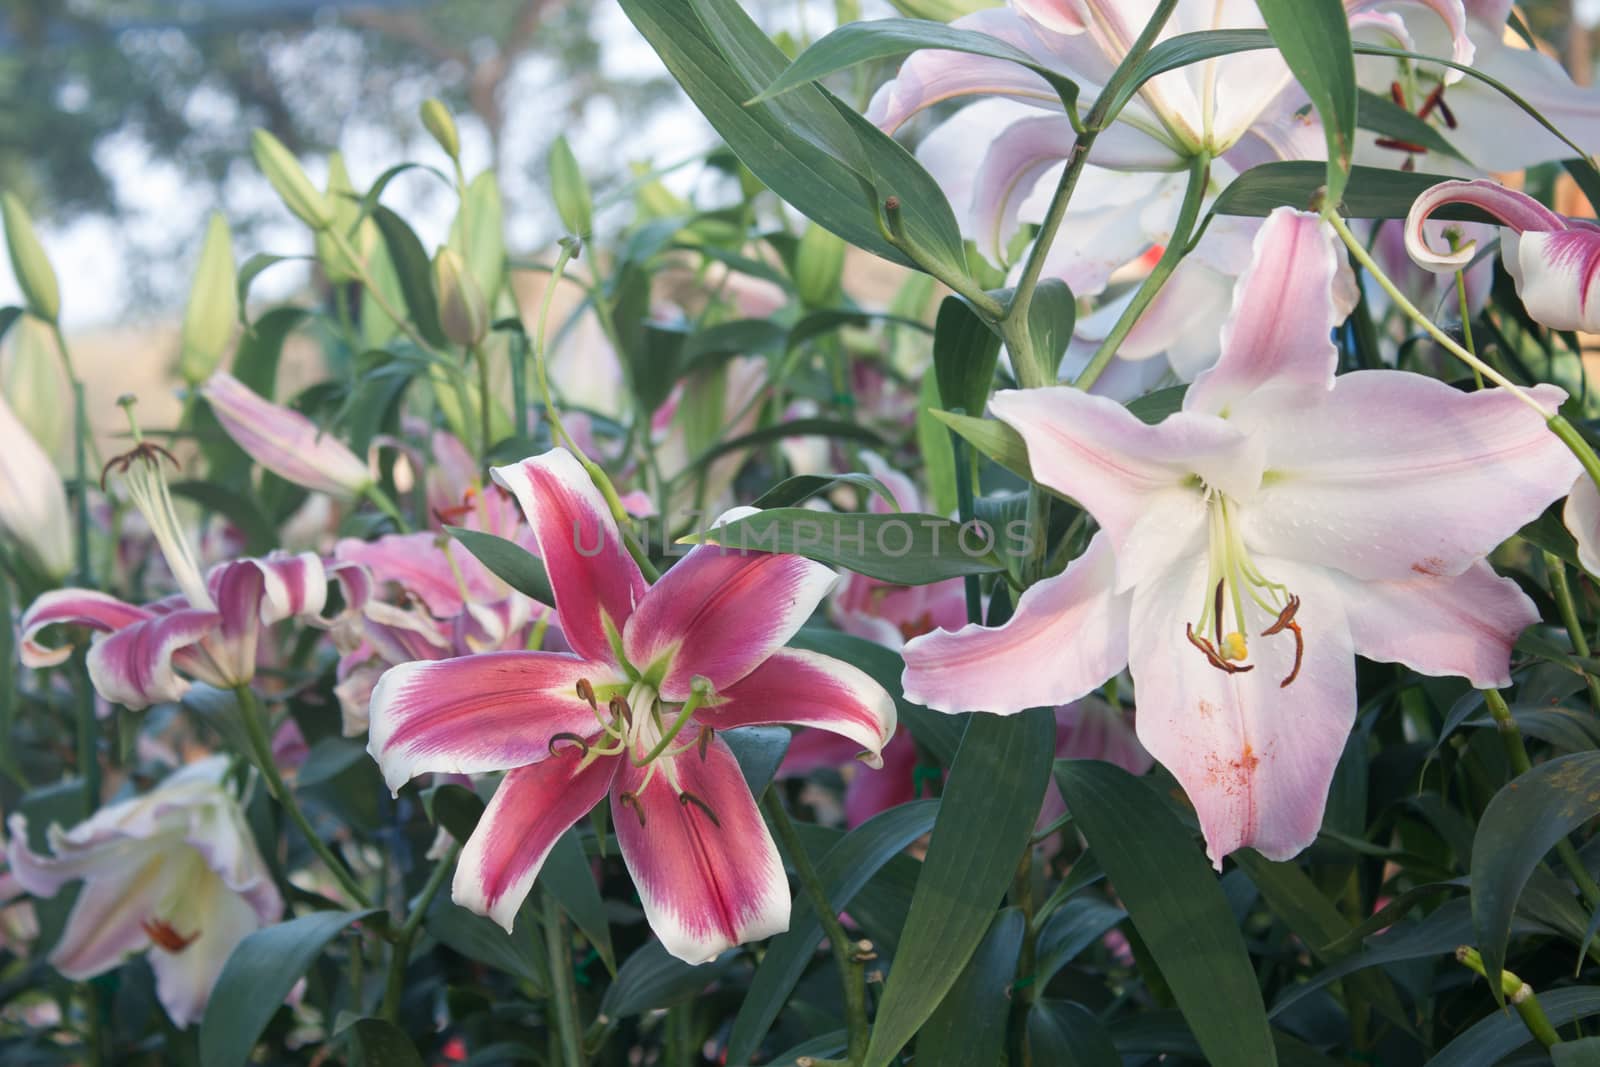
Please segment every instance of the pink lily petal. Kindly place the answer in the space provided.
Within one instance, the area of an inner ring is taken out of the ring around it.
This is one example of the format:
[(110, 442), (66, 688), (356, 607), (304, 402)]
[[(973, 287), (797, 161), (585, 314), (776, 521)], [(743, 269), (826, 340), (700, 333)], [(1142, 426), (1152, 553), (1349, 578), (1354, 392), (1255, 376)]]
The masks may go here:
[[(1451, 59), (1462, 64), (1472, 64), (1477, 49), (1468, 33), (1468, 11), (1464, 8), (1462, 0), (1414, 0), (1429, 8), (1438, 18), (1451, 43)], [(1345, 10), (1350, 14), (1353, 28), (1362, 14), (1387, 5), (1391, 0), (1345, 0)], [(1461, 72), (1451, 71), (1445, 79), (1451, 83), (1461, 78)], [(1498, 24), (1503, 27), (1506, 18), (1502, 15)]]
[(48, 647), (36, 639), (45, 628), (54, 625), (81, 625), (100, 632), (114, 631), (151, 618), (152, 612), (93, 590), (69, 588), (44, 593), (33, 602), (20, 619), (21, 641), (19, 657), (24, 666), (34, 669), (42, 669), (65, 662), (72, 652), (70, 646)]
[(458, 905), (490, 918), (511, 934), (518, 910), (533, 885), (545, 859), (561, 835), (591, 810), (607, 793), (622, 761), (604, 757), (585, 767), (580, 747), (562, 744), (547, 760), (511, 770), (503, 779), (477, 827), (462, 849), (453, 881), (452, 898)]
[(1129, 716), (1097, 697), (1090, 696), (1056, 708), (1057, 736), (1056, 753), (1057, 759), (1095, 759), (1114, 764), (1137, 776), (1148, 772), (1154, 761), (1139, 741)]
[(320, 559), (313, 553), (292, 554), (275, 552), (264, 558), (246, 561), (260, 572), (263, 582), (259, 610), (260, 622), (269, 625), (289, 618), (310, 619), (320, 617), (326, 602), (328, 580)]
[(50, 961), (63, 976), (80, 981), (117, 967), (128, 955), (146, 948), (150, 940), (141, 923), (161, 912), (163, 901), (174, 881), (162, 855), (148, 855), (120, 876), (112, 874), (87, 880), (73, 906), (61, 938), (51, 952)]
[[(1506, 20), (1502, 17), (1498, 22), (1478, 21), (1471, 29), (1477, 48), (1473, 68), (1504, 84), (1580, 146), (1591, 146), (1600, 141), (1600, 89), (1577, 85), (1558, 60), (1538, 50), (1505, 43)], [(1509, 172), (1572, 157), (1573, 148), (1529, 118), (1522, 108), (1491, 86), (1474, 78), (1464, 78), (1452, 85), (1446, 96), (1458, 121), (1456, 128), (1448, 132), (1449, 141), (1478, 167), (1495, 172)]]
[(1203, 554), (1135, 591), (1132, 610), (1130, 660), (1139, 707), (1137, 733), (1145, 748), (1177, 778), (1197, 811), (1211, 860), (1219, 869), (1226, 854), (1249, 845), (1271, 859), (1289, 859), (1311, 843), (1319, 829), (1329, 785), (1356, 712), (1353, 646), (1337, 588), (1318, 568), (1258, 559), (1263, 569), (1296, 590), (1302, 601), (1297, 617), (1304, 634), (1304, 659), (1292, 684), (1281, 686), (1293, 667), (1295, 643), (1291, 633), (1257, 636), (1273, 619), (1250, 602), (1249, 672), (1227, 674), (1185, 642), (1184, 627), (1208, 594), (1208, 569)]
[[(1340, 376), (1324, 404), (1257, 417), (1262, 434), (1269, 439), (1268, 476), (1244, 513), (1245, 542), (1264, 553), (1332, 566), (1360, 579), (1399, 579), (1460, 574), (1565, 493), (1580, 472), (1576, 459), (1533, 412), (1511, 394), (1498, 388), (1467, 394), (1429, 377), (1385, 371), (1363, 371)], [(1529, 392), (1552, 413), (1566, 396), (1557, 386), (1541, 385)]]
[(1013, 0), (1011, 6), (1017, 11), (1046, 29), (1056, 33), (1067, 34), (1082, 33), (1086, 28), (1084, 18), (1072, 0)]
[[(977, 173), (973, 201), (973, 227), (980, 251), (994, 263), (1005, 262), (1006, 247), (1018, 229), (1020, 209), (1044, 174), (1067, 159), (1077, 137), (1065, 115), (1046, 114), (1017, 120), (1003, 129), (990, 143)], [(971, 147), (968, 143), (969, 165)]]
[(1519, 269), (1512, 271), (1528, 314), (1550, 329), (1592, 332), (1600, 330), (1600, 226), (1574, 225), (1565, 231), (1546, 233), (1529, 232), (1502, 245), (1506, 256), (1515, 255)]
[(1234, 288), (1232, 310), (1221, 334), (1221, 357), (1213, 368), (1199, 375), (1185, 397), (1184, 411), (1226, 415), (1257, 390), (1266, 393), (1256, 403), (1278, 406), (1311, 401), (1332, 387), (1337, 355), (1330, 331), (1347, 316), (1354, 304), (1355, 288), (1343, 247), (1333, 230), (1316, 215), (1279, 207), (1268, 217), (1255, 238), (1251, 263)]
[(1360, 582), (1335, 574), (1344, 602), (1357, 653), (1374, 660), (1401, 663), (1425, 675), (1466, 677), (1476, 688), (1504, 687), (1511, 683), (1510, 658), (1513, 645), (1523, 630), (1540, 618), (1537, 609), (1514, 581), (1498, 576), (1486, 562), (1477, 561), (1459, 575), (1448, 577), (1418, 576), (1402, 581)]
[[(131, 624), (92, 644), (87, 657), (88, 670), (96, 691), (106, 700), (136, 710), (182, 698), (190, 683), (178, 676), (173, 667), (174, 656), (210, 636), (220, 624), (221, 618), (216, 612), (184, 609)], [(193, 671), (214, 684), (227, 685), (233, 680), (212, 671)]]
[(1424, 226), (1434, 213), (1446, 205), (1467, 204), (1486, 212), (1517, 233), (1566, 230), (1568, 221), (1531, 197), (1487, 180), (1441, 182), (1427, 190), (1414, 201), (1405, 221), (1405, 239), (1407, 251), (1418, 264), (1436, 272), (1453, 273), (1471, 262), (1476, 253), (1475, 243), (1469, 241), (1453, 251), (1436, 249), (1428, 242)]
[(170, 951), (152, 942), (147, 957), (156, 979), (156, 995), (176, 1026), (183, 1028), (199, 1022), (226, 961), (240, 942), (263, 925), (247, 902), (229, 889), (214, 875), (198, 876), (186, 894), (181, 912), (171, 920), (177, 934), (194, 939), (178, 951)]
[(906, 666), (903, 681), (906, 699), (943, 712), (979, 710), (1008, 715), (1031, 707), (1046, 706), (1079, 698), (1122, 670), (1127, 661), (1129, 597), (1113, 592), (1116, 562), (1106, 534), (1097, 534), (1084, 554), (1059, 575), (1038, 582), (1022, 593), (1012, 618), (1003, 626), (991, 629), (972, 624), (957, 632), (937, 631), (911, 640), (903, 651)]
[(916, 746), (908, 732), (900, 731), (883, 749), (883, 768), (876, 770), (854, 769), (845, 791), (845, 811), (847, 827), (856, 827), (880, 812), (917, 799), (916, 771), (918, 760)]
[[(1116, 552), (1119, 592), (1143, 574), (1157, 571), (1194, 546), (1202, 535), (1207, 513), (1202, 495), (1192, 491), (1196, 475), (1216, 490), (1235, 496), (1248, 494), (1260, 483), (1262, 444), (1220, 418), (1180, 411), (1155, 425), (1146, 425), (1116, 401), (1065, 387), (998, 392), (990, 402), (994, 414), (1017, 430), (1026, 442), (1032, 471), (1038, 481), (1076, 500), (1101, 525)], [(1060, 695), (1043, 703), (1053, 704), (1072, 697)]]
[(791, 898), (785, 872), (771, 837), (730, 750), (720, 738), (712, 738), (703, 761), (696, 751), (658, 761), (663, 764), (645, 785), (648, 770), (621, 759), (611, 798), (611, 813), (621, 851), (651, 927), (670, 954), (690, 964), (706, 963), (730, 948), (787, 930)]
[(697, 721), (718, 730), (753, 725), (786, 724), (820, 728), (850, 739), (869, 766), (881, 766), (881, 753), (895, 732), (897, 717), (895, 703), (888, 693), (863, 671), (838, 659), (804, 650), (779, 649), (733, 686), (719, 690), (713, 707), (702, 707), (696, 714)]
[(436, 660), (450, 658), (451, 644), (439, 623), (416, 610), (407, 610), (380, 601), (367, 605), (363, 615), (363, 635), (378, 655), (391, 664), (419, 660)]
[(321, 431), (311, 420), (291, 409), (272, 403), (227, 373), (218, 372), (201, 389), (227, 434), (257, 463), (298, 486), (340, 497), (358, 496), (374, 481), (365, 463), (332, 434)]
[(795, 732), (778, 769), (777, 778), (803, 777), (819, 769), (845, 767), (853, 763), (861, 748), (857, 742), (826, 730), (807, 728)]
[(390, 788), (395, 791), (421, 772), (480, 773), (537, 763), (550, 757), (558, 734), (573, 734), (588, 740), (600, 728), (594, 710), (576, 694), (578, 680), (587, 679), (596, 689), (625, 683), (618, 670), (606, 662), (588, 662), (566, 654), (535, 652), (497, 652), (438, 661), (399, 664), (385, 673), (375, 688), (371, 700), (368, 750), (376, 759)]
[(421, 601), (435, 617), (452, 618), (463, 610), (462, 582), (456, 578), (458, 569), (470, 595), (497, 596), (503, 591), (477, 560), (452, 542), (441, 543), (442, 535), (426, 533), (384, 535), (372, 543), (349, 538), (341, 540), (335, 547), (336, 558), (365, 566), (378, 582), (395, 584)]
[(648, 588), (635, 562), (628, 553), (605, 502), (580, 464), (570, 453), (558, 448), (515, 465), (493, 468), (494, 480), (514, 494), (527, 515), (549, 576), (568, 643), (581, 658), (609, 661), (614, 655), (611, 635), (618, 637)]
[(705, 676), (719, 692), (742, 679), (796, 634), (838, 579), (827, 566), (796, 555), (742, 551), (703, 544), (693, 549), (646, 592), (623, 632), (627, 659), (642, 672), (670, 657), (659, 691), (666, 700), (686, 700), (695, 676)]
[(1579, 477), (1569, 495), (1563, 511), (1564, 524), (1576, 541), (1579, 561), (1591, 575), (1600, 575), (1600, 492), (1586, 474)]
[(332, 617), (325, 616), (318, 620), (318, 626), (331, 629), (349, 619), (360, 615), (376, 595), (375, 584), (372, 574), (367, 568), (358, 564), (330, 561), (324, 565), (326, 578), (339, 586), (342, 604), (337, 615)]

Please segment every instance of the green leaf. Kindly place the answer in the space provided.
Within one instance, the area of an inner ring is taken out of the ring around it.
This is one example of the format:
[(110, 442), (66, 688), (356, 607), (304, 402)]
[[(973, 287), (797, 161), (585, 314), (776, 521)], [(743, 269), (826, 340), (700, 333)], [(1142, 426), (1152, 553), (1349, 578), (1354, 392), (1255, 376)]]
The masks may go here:
[(1528, 523), (1518, 531), (1517, 535), (1541, 550), (1551, 552), (1569, 564), (1581, 568), (1582, 564), (1578, 559), (1576, 542), (1571, 533), (1565, 526), (1562, 515), (1562, 506), (1559, 502), (1552, 505), (1536, 519)]
[(1123, 1060), (1102, 1024), (1080, 1004), (1064, 1001), (1040, 999), (1030, 1007), (1027, 1022), (1027, 1036), (1034, 1063), (1054, 1065), (1058, 1067), (1121, 1067)]
[(439, 322), (437, 299), (433, 287), (431, 260), (410, 226), (399, 215), (379, 204), (373, 210), (373, 215), (396, 273), (409, 315), (417, 330), (428, 343), (440, 348), (447, 348), (448, 344)]
[(685, 540), (721, 545), (736, 550), (796, 554), (894, 584), (921, 585), (970, 574), (996, 573), (1006, 569), (992, 547), (1007, 533), (965, 526), (947, 518), (915, 513), (831, 513), (799, 508), (778, 508), (750, 515)]
[(1158, 423), (1181, 410), (1188, 385), (1177, 385), (1158, 390), (1135, 399), (1127, 404), (1128, 410), (1142, 421), (1148, 424)]
[(600, 1014), (617, 1019), (692, 1001), (733, 964), (739, 955), (735, 950), (705, 964), (691, 965), (669, 955), (658, 941), (650, 940), (632, 954), (622, 965), (601, 1001)]
[(886, 1067), (924, 1024), (959, 977), (989, 927), (1029, 837), (1047, 785), (1055, 741), (1054, 715), (1043, 707), (1007, 717), (974, 715), (950, 772), (895, 961), (884, 988), (866, 1059), (868, 1067)]
[(494, 574), (516, 590), (544, 605), (554, 605), (555, 597), (542, 561), (517, 544), (495, 535), (446, 524), (445, 529)]
[(328, 943), (351, 924), (378, 913), (378, 908), (358, 911), (321, 911), (255, 931), (239, 942), (224, 965), (212, 991), (198, 1032), (199, 1059), (210, 1067), (233, 1067), (247, 1063), (257, 1040), (294, 985)]
[[(1056, 765), (1056, 777), (1069, 811), (1105, 870), (1210, 1062), (1271, 1065), (1277, 1060), (1258, 984), (1241, 934), (1216, 877), (1191, 838), (1152, 789), (1120, 768), (1099, 761), (1062, 761)], [(1218, 1003), (1228, 1005), (1226, 1013), (1215, 1010)]]
[(916, 1036), (916, 1063), (921, 1067), (986, 1067), (1003, 1062), (1012, 987), (1027, 920), (1018, 907), (1006, 907), (995, 916), (988, 931), (957, 980)]
[(791, 437), (802, 436), (820, 436), (844, 440), (856, 440), (873, 447), (882, 447), (885, 443), (882, 437), (870, 428), (859, 423), (825, 418), (798, 418), (775, 423), (720, 442), (701, 453), (686, 467), (686, 473), (694, 471), (724, 455)]
[(842, 25), (809, 47), (756, 97), (752, 103), (765, 101), (812, 83), (832, 73), (870, 61), (903, 56), (922, 49), (936, 49), (975, 55), (1015, 63), (1037, 74), (1055, 91), (1064, 108), (1075, 113), (1078, 85), (1056, 70), (993, 36), (920, 19), (883, 19)]
[(999, 465), (1029, 481), (1033, 480), (1025, 442), (1019, 433), (1007, 424), (997, 420), (933, 410), (930, 414), (958, 434), (981, 453)]
[(1000, 338), (961, 297), (951, 295), (944, 299), (937, 314), (933, 346), (933, 360), (939, 400), (943, 408), (977, 414), (983, 413), (993, 383), (1001, 342)]
[(538, 883), (554, 897), (561, 908), (596, 950), (609, 973), (615, 977), (617, 969), (604, 902), (601, 897), (576, 829), (572, 829), (561, 836), (549, 854), (538, 876)]
[(1125, 910), (1091, 896), (1086, 896), (1063, 903), (1050, 917), (1039, 932), (1037, 947), (1037, 962), (1034, 979), (1042, 988), (1063, 967), (1084, 950), (1096, 942), (1127, 916)]
[(1561, 756), (1532, 768), (1496, 793), (1483, 812), (1475, 837), (1470, 868), (1473, 930), (1497, 1003), (1504, 1003), (1500, 980), (1517, 901), (1536, 864), (1565, 836), (1600, 812), (1600, 752), (1591, 751)]
[[(1280, 206), (1309, 210), (1317, 191), (1326, 183), (1326, 171), (1321, 163), (1302, 161), (1264, 163), (1243, 173), (1225, 188), (1211, 207), (1214, 214), (1264, 217)], [(1414, 200), (1432, 186), (1451, 179), (1446, 176), (1358, 166), (1352, 168), (1340, 205), (1341, 214), (1349, 218), (1405, 218)], [(1434, 212), (1433, 219), (1494, 223), (1491, 217), (1468, 205), (1448, 205)]]
[(306, 758), (294, 775), (294, 783), (298, 790), (331, 780), (352, 766), (369, 758), (365, 745), (361, 741), (344, 737), (326, 737), (315, 743), (310, 749)]
[(471, 790), (457, 783), (447, 783), (427, 789), (422, 795), (426, 812), (435, 825), (447, 830), (457, 841), (464, 842), (471, 836), (486, 808), (482, 799)]
[(924, 375), (918, 394), (915, 430), (917, 450), (923, 459), (923, 479), (928, 491), (928, 503), (932, 510), (942, 514), (952, 514), (958, 506), (959, 496), (956, 489), (954, 443), (950, 434), (934, 413), (939, 409), (938, 384), (935, 375)]
[(469, 911), (440, 895), (432, 904), (425, 918), (426, 929), (432, 937), (467, 958), (494, 968), (528, 983), (541, 992), (547, 988), (546, 961), (538, 933), (540, 927), (533, 909), (526, 904), (520, 909), (511, 934), (492, 920)]
[(793, 735), (785, 726), (748, 726), (728, 730), (718, 735), (728, 743), (752, 796), (759, 800), (773, 779), (787, 751)]
[[(1427, 1062), (1426, 1067), (1496, 1067), (1514, 1053), (1532, 1042), (1533, 1038), (1516, 1012), (1500, 1011), (1489, 1015), (1459, 1035)], [(1539, 992), (1539, 1000), (1552, 1025), (1559, 1027), (1578, 1019), (1600, 1014), (1600, 987), (1582, 986)]]
[(342, 1032), (348, 1036), (351, 1047), (351, 1067), (424, 1067), (424, 1062), (411, 1040), (394, 1024), (382, 1019), (369, 1017), (355, 1020)]
[(256, 253), (247, 259), (239, 269), (236, 281), (237, 305), (241, 324), (247, 325), (248, 301), (248, 292), (255, 279), (266, 270), (282, 262), (293, 260), (314, 260), (315, 256), (303, 255), (281, 255), (265, 253)]
[(1352, 165), (1358, 104), (1356, 76), (1348, 16), (1340, 0), (1256, 0), (1269, 31), (1294, 76), (1314, 104), (1325, 131), (1328, 151), (1326, 182), (1330, 202), (1338, 204)]
[[(771, 940), (750, 982), (728, 1038), (727, 1063), (749, 1063), (816, 954), (816, 947), (822, 935), (821, 923), (807, 899), (802, 898), (793, 906), (789, 929)], [(838, 911), (846, 910), (857, 893), (882, 867), (933, 827), (939, 804), (935, 799), (902, 804), (874, 816), (844, 836), (815, 865), (830, 905)]]
[(757, 498), (751, 506), (762, 509), (794, 506), (814, 497), (830, 493), (835, 488), (847, 485), (863, 489), (875, 494), (893, 506), (898, 507), (892, 492), (877, 478), (862, 473), (847, 473), (835, 475), (798, 475), (784, 480)]
[(1404, 141), (1457, 160), (1464, 160), (1463, 156), (1449, 143), (1436, 127), (1397, 104), (1391, 98), (1361, 89), (1359, 93), (1358, 123), (1360, 127), (1388, 137)]
[(1549, 1048), (1554, 1067), (1600, 1067), (1600, 1037), (1585, 1037), (1574, 1040), (1563, 1041)]
[(1047, 382), (1056, 382), (1060, 363), (1072, 338), (1076, 317), (1076, 300), (1068, 286), (1061, 279), (1047, 278), (1038, 284), (1028, 310), (1028, 328), (1035, 356), (1040, 360), (1037, 370), (1040, 380)]

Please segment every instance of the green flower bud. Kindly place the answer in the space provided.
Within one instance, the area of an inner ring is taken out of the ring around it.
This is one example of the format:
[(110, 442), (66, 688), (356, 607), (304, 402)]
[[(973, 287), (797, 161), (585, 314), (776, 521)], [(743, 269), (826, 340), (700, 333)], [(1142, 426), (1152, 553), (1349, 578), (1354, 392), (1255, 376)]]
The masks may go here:
[(452, 115), (446, 106), (435, 98), (429, 98), (422, 103), (420, 110), (420, 115), (423, 126), (453, 160), (459, 161), (460, 145), (458, 131)]
[(564, 136), (558, 136), (550, 149), (549, 168), (553, 197), (561, 220), (570, 233), (580, 238), (587, 238), (593, 230), (593, 210), (590, 189)]
[(488, 334), (489, 312), (482, 291), (472, 277), (460, 255), (448, 247), (440, 247), (433, 264), (434, 280), (438, 303), (440, 325), (445, 335), (452, 343), (466, 347), (476, 346)]
[(252, 135), (252, 153), (258, 166), (290, 211), (315, 230), (324, 230), (332, 225), (335, 217), (333, 205), (310, 181), (294, 155), (271, 132), (257, 128)]
[(193, 282), (182, 328), (179, 369), (185, 381), (193, 386), (206, 379), (216, 370), (232, 339), (238, 314), (237, 281), (230, 234), (226, 221), (220, 213), (214, 213), (210, 219)]
[(8, 332), (8, 350), (0, 360), (0, 393), (14, 405), (15, 413), (34, 439), (56, 460), (67, 460), (71, 455), (73, 411), (72, 395), (57, 353), (51, 326), (30, 314), (24, 314)]
[(844, 240), (816, 223), (810, 223), (799, 241), (794, 260), (794, 278), (798, 294), (805, 306), (813, 308), (825, 307), (834, 303), (838, 294), (843, 274), (846, 246)]
[(21, 201), (9, 191), (0, 196), (0, 212), (3, 216), (9, 255), (28, 310), (41, 319), (53, 325), (58, 321), (60, 308), (59, 290), (56, 275), (34, 231), (31, 219)]
[(367, 224), (354, 238), (348, 236), (361, 208), (354, 196), (354, 190), (340, 153), (335, 152), (329, 156), (329, 173), (326, 196), (333, 209), (333, 223), (329, 229), (316, 232), (314, 240), (316, 256), (330, 283), (342, 284), (358, 280), (361, 273), (359, 264), (353, 263), (333, 234), (345, 235), (358, 254), (362, 254), (368, 243), (361, 238), (366, 237)]

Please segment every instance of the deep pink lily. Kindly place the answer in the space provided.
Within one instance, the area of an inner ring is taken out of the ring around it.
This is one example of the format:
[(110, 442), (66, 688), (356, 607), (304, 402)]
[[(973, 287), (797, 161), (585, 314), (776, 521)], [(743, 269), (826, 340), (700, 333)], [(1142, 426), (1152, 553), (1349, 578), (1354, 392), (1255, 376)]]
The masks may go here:
[(602, 497), (572, 454), (558, 449), (491, 472), (522, 503), (546, 567), (570, 652), (500, 652), (394, 666), (372, 693), (369, 748), (393, 790), (425, 772), (508, 772), (460, 857), (452, 888), (455, 901), (509, 929), (555, 840), (608, 794), (619, 844), (652, 927), (669, 952), (690, 963), (707, 961), (732, 946), (786, 929), (791, 898), (778, 854), (729, 748), (716, 733), (743, 725), (787, 723), (822, 727), (852, 738), (873, 765), (895, 729), (895, 708), (888, 694), (861, 671), (830, 657), (783, 648), (836, 581), (829, 569), (800, 557), (696, 547), (652, 587), (629, 556)]
[[(1026, 590), (1006, 626), (920, 636), (905, 648), (907, 698), (941, 710), (1014, 711), (1077, 699), (1128, 665), (1135, 683), (1141, 743), (1179, 780), (1197, 810), (1212, 861), (1248, 844), (1275, 860), (1298, 854), (1318, 833), (1329, 782), (1356, 712), (1354, 655), (1403, 664), (1427, 675), (1460, 675), (1479, 687), (1508, 685), (1511, 643), (1538, 613), (1514, 583), (1495, 575), (1483, 556), (1570, 488), (1579, 465), (1519, 397), (1503, 390), (1462, 393), (1435, 379), (1391, 370), (1334, 375), (1337, 353), (1329, 334), (1343, 314), (1334, 291), (1349, 284), (1342, 245), (1317, 217), (1279, 208), (1263, 226), (1223, 335), (1220, 361), (1189, 388), (1180, 412), (1149, 426), (1112, 401), (1064, 388), (1001, 392), (992, 401), (995, 414), (1023, 435), (1036, 478), (1078, 502), (1101, 526), (1085, 553), (1063, 572)], [(1566, 394), (1542, 384), (1531, 397), (1552, 413)]]

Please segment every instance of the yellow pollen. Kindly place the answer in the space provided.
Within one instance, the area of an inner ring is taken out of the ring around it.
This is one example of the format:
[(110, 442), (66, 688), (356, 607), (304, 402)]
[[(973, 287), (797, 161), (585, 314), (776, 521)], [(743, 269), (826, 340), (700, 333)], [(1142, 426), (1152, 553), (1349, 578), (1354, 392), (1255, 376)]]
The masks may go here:
[(1233, 631), (1224, 636), (1218, 648), (1219, 655), (1225, 660), (1236, 662), (1244, 661), (1248, 656), (1247, 642), (1244, 634), (1238, 631)]

